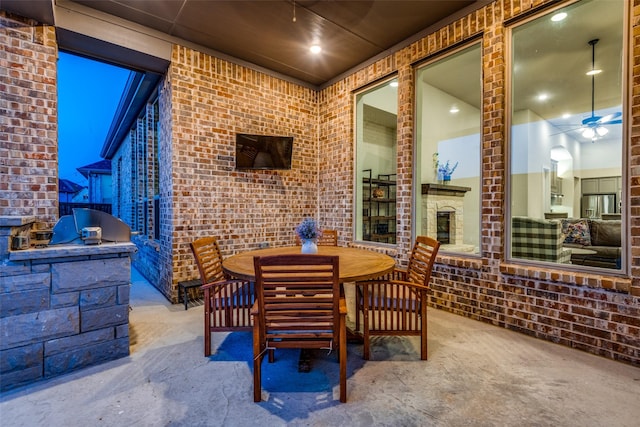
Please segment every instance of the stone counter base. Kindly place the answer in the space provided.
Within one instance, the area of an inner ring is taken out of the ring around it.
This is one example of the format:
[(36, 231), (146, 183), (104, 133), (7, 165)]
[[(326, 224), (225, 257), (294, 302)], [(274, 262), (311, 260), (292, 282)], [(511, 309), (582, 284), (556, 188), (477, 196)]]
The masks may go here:
[(129, 256), (135, 252), (135, 245), (129, 243), (96, 246), (84, 246), (48, 251), (48, 257), (42, 257), (43, 251), (37, 249), (15, 252), (5, 252), (0, 260), (0, 373), (0, 390), (5, 391), (16, 387), (129, 355), (129, 331), (128, 322), (131, 261)]

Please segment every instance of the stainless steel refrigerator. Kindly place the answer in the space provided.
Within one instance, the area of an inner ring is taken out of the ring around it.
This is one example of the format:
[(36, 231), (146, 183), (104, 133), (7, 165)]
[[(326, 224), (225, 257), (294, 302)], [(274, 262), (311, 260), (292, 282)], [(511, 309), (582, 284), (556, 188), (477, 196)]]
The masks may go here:
[(581, 205), (581, 213), (583, 218), (600, 218), (603, 213), (617, 213), (616, 198), (616, 194), (599, 194), (597, 195), (586, 195), (582, 196)]

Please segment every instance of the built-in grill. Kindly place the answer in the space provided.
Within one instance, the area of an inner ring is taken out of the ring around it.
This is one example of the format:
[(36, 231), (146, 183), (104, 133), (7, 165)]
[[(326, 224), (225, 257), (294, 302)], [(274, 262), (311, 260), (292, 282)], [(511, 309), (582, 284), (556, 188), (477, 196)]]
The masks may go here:
[(67, 244), (83, 244), (90, 245), (99, 244), (105, 242), (116, 243), (131, 242), (131, 234), (130, 227), (120, 219), (110, 214), (101, 211), (85, 208), (73, 208), (73, 215), (67, 215), (60, 218), (53, 228), (53, 235), (48, 245)]

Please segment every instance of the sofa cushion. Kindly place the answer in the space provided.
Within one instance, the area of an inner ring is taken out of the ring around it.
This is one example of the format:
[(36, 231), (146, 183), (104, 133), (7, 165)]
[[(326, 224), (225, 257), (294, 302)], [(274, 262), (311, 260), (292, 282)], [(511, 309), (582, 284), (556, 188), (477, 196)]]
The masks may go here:
[(564, 242), (568, 244), (591, 245), (592, 243), (591, 235), (589, 225), (587, 219), (562, 219), (562, 232), (565, 237)]
[(606, 246), (621, 247), (621, 220), (589, 220), (589, 227), (591, 234), (591, 244), (595, 246)]

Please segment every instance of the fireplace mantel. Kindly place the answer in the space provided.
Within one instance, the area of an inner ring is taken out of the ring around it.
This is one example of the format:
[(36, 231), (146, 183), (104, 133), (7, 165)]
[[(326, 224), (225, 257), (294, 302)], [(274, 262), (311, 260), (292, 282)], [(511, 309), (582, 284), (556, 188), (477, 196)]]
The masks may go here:
[(446, 185), (431, 183), (422, 184), (422, 195), (440, 195), (449, 196), (464, 197), (465, 193), (472, 189), (469, 187)]

